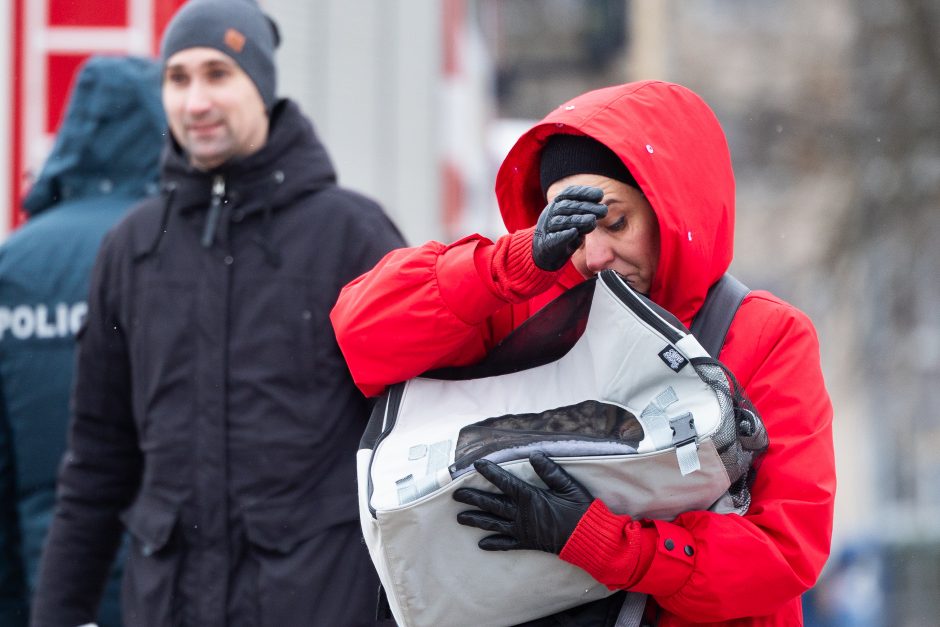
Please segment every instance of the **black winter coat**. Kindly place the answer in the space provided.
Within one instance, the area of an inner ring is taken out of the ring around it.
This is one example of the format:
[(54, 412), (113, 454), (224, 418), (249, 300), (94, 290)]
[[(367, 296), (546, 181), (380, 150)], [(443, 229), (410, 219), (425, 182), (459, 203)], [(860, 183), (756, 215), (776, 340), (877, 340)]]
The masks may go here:
[(124, 578), (123, 606), (126, 626), (291, 626), (371, 624), (378, 584), (359, 534), (354, 455), (369, 412), (368, 402), (355, 388), (333, 336), (328, 315), (342, 286), (374, 265), (389, 250), (404, 244), (398, 231), (377, 204), (337, 186), (328, 154), (295, 104), (282, 100), (273, 110), (269, 140), (259, 152), (208, 173), (193, 170), (171, 139), (164, 156), (162, 199), (144, 202), (106, 237), (94, 271), (87, 326), (81, 338), (69, 447), (60, 472), (57, 510), (42, 564), (33, 624), (60, 627), (91, 621), (123, 522), (134, 539)]

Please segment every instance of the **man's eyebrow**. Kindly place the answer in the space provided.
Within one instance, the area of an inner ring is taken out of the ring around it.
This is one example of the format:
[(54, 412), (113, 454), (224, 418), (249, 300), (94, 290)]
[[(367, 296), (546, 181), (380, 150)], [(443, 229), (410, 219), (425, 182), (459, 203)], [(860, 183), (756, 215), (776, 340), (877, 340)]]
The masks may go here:
[(166, 65), (166, 72), (191, 69), (192, 70), (197, 70), (201, 68), (210, 69), (229, 68), (233, 66), (233, 64), (225, 60), (219, 59), (212, 59), (203, 62), (192, 68), (189, 68), (186, 64), (180, 63)]

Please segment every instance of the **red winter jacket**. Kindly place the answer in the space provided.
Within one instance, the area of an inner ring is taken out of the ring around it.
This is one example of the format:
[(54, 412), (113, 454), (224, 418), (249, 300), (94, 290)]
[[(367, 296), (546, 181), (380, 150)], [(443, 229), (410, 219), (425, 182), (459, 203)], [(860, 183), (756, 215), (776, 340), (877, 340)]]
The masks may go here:
[[(557, 274), (540, 271), (530, 261), (531, 228), (546, 203), (539, 184), (539, 152), (547, 137), (559, 133), (587, 134), (610, 147), (628, 167), (656, 212), (660, 229), (660, 261), (648, 296), (688, 325), (702, 303), (709, 287), (728, 269), (733, 253), (734, 181), (726, 139), (713, 113), (695, 94), (680, 86), (659, 82), (639, 82), (589, 92), (562, 105), (520, 138), (507, 156), (497, 176), (496, 191), (508, 234), (495, 243), (475, 235), (448, 246), (435, 242), (390, 253), (371, 271), (345, 287), (331, 315), (336, 335), (357, 385), (369, 395), (435, 367), (473, 363), (541, 306), (583, 279), (570, 263)], [(832, 410), (821, 372), (817, 337), (808, 316), (766, 291), (754, 291), (742, 302), (719, 358), (732, 370), (763, 417), (771, 443), (752, 489), (752, 505), (745, 517), (692, 510), (671, 521), (644, 521), (642, 558), (637, 571), (637, 534), (627, 534), (630, 517), (614, 515), (596, 501), (563, 550), (561, 557), (582, 567), (603, 584), (649, 593), (659, 607), (659, 626), (713, 623), (737, 625), (802, 625), (800, 595), (814, 584), (828, 556), (836, 480), (831, 432)]]

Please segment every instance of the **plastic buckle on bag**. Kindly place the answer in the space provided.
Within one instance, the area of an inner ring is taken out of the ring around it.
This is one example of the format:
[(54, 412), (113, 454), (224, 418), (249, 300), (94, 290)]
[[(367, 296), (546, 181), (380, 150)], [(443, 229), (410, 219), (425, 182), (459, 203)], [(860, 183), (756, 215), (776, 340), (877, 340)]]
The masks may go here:
[(691, 413), (688, 412), (671, 419), (669, 423), (673, 436), (673, 446), (680, 447), (696, 440), (697, 434), (694, 424), (694, 419)]

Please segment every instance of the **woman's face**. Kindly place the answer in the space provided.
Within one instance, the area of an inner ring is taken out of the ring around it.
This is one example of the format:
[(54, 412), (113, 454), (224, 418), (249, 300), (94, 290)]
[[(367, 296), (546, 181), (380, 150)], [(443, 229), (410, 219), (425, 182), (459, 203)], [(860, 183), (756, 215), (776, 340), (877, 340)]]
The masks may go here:
[(608, 208), (607, 216), (598, 222), (597, 228), (585, 236), (583, 244), (572, 256), (572, 262), (583, 276), (590, 277), (606, 269), (614, 270), (625, 279), (634, 290), (648, 295), (659, 260), (659, 228), (657, 218), (650, 204), (638, 189), (617, 180), (594, 174), (575, 174), (555, 182), (547, 189), (547, 199), (550, 203), (557, 194), (572, 185), (584, 185), (600, 188), (604, 193), (602, 201)]

